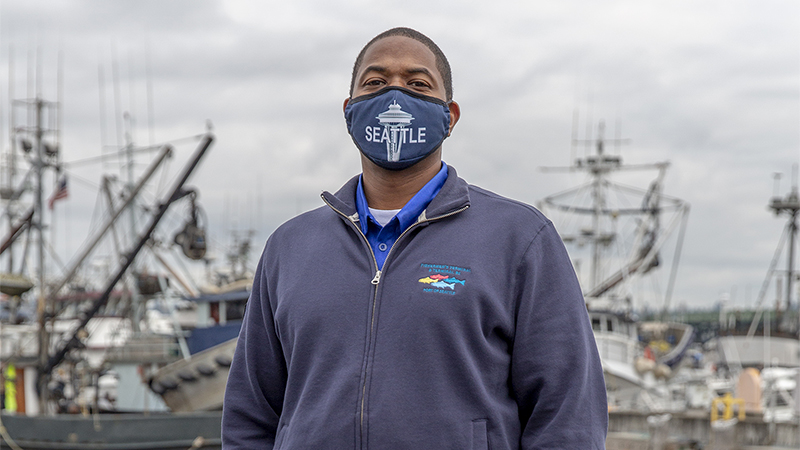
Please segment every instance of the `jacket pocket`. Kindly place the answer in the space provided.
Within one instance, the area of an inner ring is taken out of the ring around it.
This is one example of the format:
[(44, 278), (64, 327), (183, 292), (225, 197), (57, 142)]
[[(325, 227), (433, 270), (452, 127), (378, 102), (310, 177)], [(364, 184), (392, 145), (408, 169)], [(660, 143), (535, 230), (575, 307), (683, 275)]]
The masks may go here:
[(485, 419), (472, 420), (472, 441), (471, 450), (489, 450), (487, 431), (487, 420)]

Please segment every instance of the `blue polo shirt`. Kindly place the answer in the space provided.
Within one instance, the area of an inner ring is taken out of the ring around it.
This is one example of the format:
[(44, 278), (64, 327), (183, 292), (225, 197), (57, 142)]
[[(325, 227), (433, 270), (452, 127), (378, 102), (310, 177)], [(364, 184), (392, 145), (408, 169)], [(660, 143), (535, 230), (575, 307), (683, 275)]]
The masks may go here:
[(361, 230), (366, 237), (374, 253), (379, 269), (381, 269), (392, 246), (405, 229), (414, 223), (433, 198), (439, 193), (447, 178), (447, 165), (443, 162), (439, 172), (409, 200), (405, 206), (383, 227), (378, 223), (369, 210), (363, 188), (361, 175), (359, 179), (356, 194), (356, 204)]

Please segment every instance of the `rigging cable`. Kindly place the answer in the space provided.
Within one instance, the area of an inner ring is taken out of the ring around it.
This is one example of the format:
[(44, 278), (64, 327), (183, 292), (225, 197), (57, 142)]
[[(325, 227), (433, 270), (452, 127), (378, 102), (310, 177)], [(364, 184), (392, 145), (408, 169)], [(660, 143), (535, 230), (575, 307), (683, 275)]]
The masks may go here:
[(674, 289), (675, 281), (677, 275), (678, 265), (680, 258), (688, 220), (690, 206), (686, 204), (684, 209), (682, 209), (683, 219), (679, 233), (674, 256), (673, 259), (673, 263), (667, 288), (667, 292), (665, 296), (664, 309), (662, 320), (664, 320), (669, 309), (672, 295)]

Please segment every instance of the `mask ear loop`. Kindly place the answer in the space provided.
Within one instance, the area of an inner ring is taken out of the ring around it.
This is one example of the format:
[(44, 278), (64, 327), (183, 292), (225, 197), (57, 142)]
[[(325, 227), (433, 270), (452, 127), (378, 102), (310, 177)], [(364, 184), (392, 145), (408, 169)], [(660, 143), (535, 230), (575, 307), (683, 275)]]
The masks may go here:
[(441, 145), (446, 138), (450, 137), (451, 133), (451, 127), (449, 122), (452, 120), (452, 112), (450, 109), (450, 107), (454, 101), (452, 99), (444, 103), (446, 104), (447, 111), (448, 123), (447, 127), (447, 131), (445, 136), (440, 144), (441, 147)]

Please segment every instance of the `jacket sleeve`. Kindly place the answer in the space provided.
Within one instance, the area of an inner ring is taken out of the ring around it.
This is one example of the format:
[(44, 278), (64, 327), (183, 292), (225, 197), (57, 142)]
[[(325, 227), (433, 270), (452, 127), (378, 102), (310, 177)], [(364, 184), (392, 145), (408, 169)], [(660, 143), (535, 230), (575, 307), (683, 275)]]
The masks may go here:
[(282, 408), (286, 383), (286, 365), (281, 346), (274, 323), (273, 310), (269, 301), (266, 262), (268, 250), (265, 250), (257, 268), (227, 382), (223, 406), (222, 423), (222, 449), (227, 450), (250, 449), (273, 449)]
[(608, 422), (608, 409), (602, 368), (582, 292), (565, 248), (552, 223), (548, 222), (540, 230), (527, 249), (518, 267), (517, 280), (516, 328), (512, 351), (511, 376), (511, 387), (518, 404), (521, 427), (521, 449), (604, 449)]

